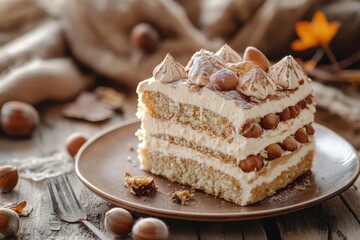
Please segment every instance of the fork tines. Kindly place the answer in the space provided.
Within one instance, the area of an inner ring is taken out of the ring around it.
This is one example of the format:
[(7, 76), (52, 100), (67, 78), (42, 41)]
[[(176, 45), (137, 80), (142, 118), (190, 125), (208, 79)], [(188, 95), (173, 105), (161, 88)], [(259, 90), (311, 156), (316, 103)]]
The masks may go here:
[(55, 214), (62, 219), (68, 222), (78, 222), (80, 217), (86, 219), (87, 217), (85, 212), (82, 208), (75, 195), (72, 187), (67, 176), (62, 174), (61, 176), (54, 178), (49, 179), (47, 184), (52, 202), (53, 207)]

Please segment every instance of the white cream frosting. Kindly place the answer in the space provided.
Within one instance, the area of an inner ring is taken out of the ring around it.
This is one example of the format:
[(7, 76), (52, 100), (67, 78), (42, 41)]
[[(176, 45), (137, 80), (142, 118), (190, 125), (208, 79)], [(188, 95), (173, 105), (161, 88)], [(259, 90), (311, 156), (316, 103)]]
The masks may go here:
[[(151, 151), (157, 151), (160, 149), (167, 149), (166, 154), (176, 156), (180, 158), (191, 159), (201, 164), (212, 167), (212, 168), (223, 172), (231, 176), (240, 182), (243, 192), (242, 200), (244, 206), (251, 195), (251, 190), (257, 186), (263, 183), (267, 183), (272, 181), (284, 171), (297, 164), (310, 150), (314, 148), (313, 142), (306, 144), (302, 145), (295, 155), (290, 158), (286, 163), (278, 165), (269, 173), (259, 177), (249, 185), (249, 181), (257, 176), (255, 171), (248, 173), (243, 172), (240, 168), (229, 163), (222, 163), (219, 159), (207, 156), (195, 150), (180, 146), (175, 145), (168, 142), (164, 140), (149, 137), (140, 144), (140, 148), (144, 147)], [(266, 162), (271, 166), (272, 162)], [(142, 160), (140, 157), (140, 164)]]
[(209, 136), (206, 132), (199, 132), (193, 129), (189, 126), (185, 126), (167, 121), (162, 121), (147, 115), (142, 118), (142, 124), (141, 128), (145, 135), (162, 134), (183, 138), (196, 144), (202, 146), (215, 150), (234, 157), (239, 161), (246, 158), (248, 155), (253, 154), (255, 155), (272, 143), (281, 142), (288, 136), (293, 134), (301, 127), (309, 123), (313, 122), (314, 118), (315, 107), (313, 106), (308, 109), (302, 110), (297, 118), (289, 120), (285, 122), (280, 122), (278, 126), (275, 130), (268, 131), (264, 131), (263, 135), (259, 138), (245, 138), (237, 132), (233, 132), (234, 141), (230, 143), (221, 138)]
[(221, 69), (225, 67), (225, 61), (214, 53), (203, 49), (195, 53), (190, 60), (185, 68), (188, 72), (188, 77), (190, 82), (197, 85), (204, 86), (209, 83), (210, 76), (214, 73)]
[(179, 63), (175, 61), (173, 57), (168, 53), (162, 62), (154, 69), (153, 73), (153, 77), (156, 81), (165, 82), (170, 82), (178, 80), (187, 78), (187, 74), (184, 67)]
[(241, 61), (242, 61), (242, 59), (240, 55), (228, 45), (226, 44), (225, 44), (216, 52), (216, 56), (217, 55), (223, 59), (226, 63), (237, 63)]
[(274, 95), (276, 90), (276, 86), (272, 78), (258, 66), (254, 66), (252, 69), (240, 77), (240, 79), (239, 83), (237, 87), (237, 90), (248, 96), (253, 96), (259, 99), (264, 99), (269, 95)]
[[(181, 103), (195, 105), (201, 108), (207, 109), (226, 118), (234, 125), (237, 132), (239, 132), (241, 127), (243, 126), (246, 120), (259, 117), (263, 117), (269, 113), (274, 113), (283, 111), (286, 107), (293, 106), (313, 92), (310, 81), (306, 81), (288, 97), (277, 100), (271, 101), (268, 100), (261, 104), (256, 105), (249, 109), (244, 109), (240, 111), (239, 107), (233, 102), (225, 99), (212, 90), (206, 89), (200, 94), (196, 92), (190, 92), (187, 85), (179, 85), (175, 88), (159, 82), (153, 81), (151, 78), (142, 82), (138, 86), (137, 91), (138, 95), (145, 91), (150, 91), (159, 92), (167, 96), (177, 103)], [(138, 116), (140, 119), (142, 115), (141, 107), (142, 107), (140, 102)]]
[(273, 77), (276, 84), (277, 85), (284, 89), (294, 89), (298, 87), (299, 85), (300, 80), (305, 80), (308, 78), (307, 77), (303, 70), (292, 56), (291, 57), (290, 55), (285, 57), (281, 60), (272, 66), (270, 67), (269, 74)]

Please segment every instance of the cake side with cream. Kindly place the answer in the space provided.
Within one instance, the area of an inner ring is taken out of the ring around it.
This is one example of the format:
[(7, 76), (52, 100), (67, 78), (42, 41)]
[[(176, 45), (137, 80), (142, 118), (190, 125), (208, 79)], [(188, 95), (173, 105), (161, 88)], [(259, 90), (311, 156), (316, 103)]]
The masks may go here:
[(251, 204), (272, 195), (279, 189), (284, 187), (311, 168), (314, 151), (313, 135), (314, 130), (311, 124), (314, 120), (315, 107), (310, 80), (292, 56), (287, 56), (272, 66), (264, 55), (257, 48), (248, 47), (243, 58), (228, 45), (224, 45), (219, 51), (215, 53), (203, 49), (195, 53), (186, 66), (182, 66), (169, 53), (165, 58), (154, 70), (153, 77), (143, 81), (138, 86), (137, 91), (139, 99), (137, 116), (141, 119), (142, 124), (137, 134), (141, 142), (139, 146), (139, 155), (141, 167), (145, 170), (225, 199), (240, 205)]

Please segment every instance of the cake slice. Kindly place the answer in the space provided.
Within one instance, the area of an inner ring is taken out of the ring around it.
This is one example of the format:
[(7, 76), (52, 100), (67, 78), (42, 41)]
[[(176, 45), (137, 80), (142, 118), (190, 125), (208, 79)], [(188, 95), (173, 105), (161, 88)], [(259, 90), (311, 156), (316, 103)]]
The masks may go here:
[(139, 99), (137, 116), (141, 119), (141, 127), (137, 133), (140, 140), (139, 153), (141, 167), (145, 170), (173, 181), (182, 183), (240, 205), (245, 205), (257, 202), (274, 194), (277, 190), (286, 186), (299, 176), (310, 170), (314, 153), (313, 135), (314, 130), (311, 124), (314, 120), (315, 106), (312, 94), (311, 81), (292, 57), (288, 56), (272, 66), (266, 66), (263, 54), (250, 58), (245, 55), (244, 60), (232, 49), (226, 45), (216, 53), (204, 50), (195, 53), (185, 68), (168, 54), (160, 65), (156, 67), (152, 77), (141, 82), (137, 89)]

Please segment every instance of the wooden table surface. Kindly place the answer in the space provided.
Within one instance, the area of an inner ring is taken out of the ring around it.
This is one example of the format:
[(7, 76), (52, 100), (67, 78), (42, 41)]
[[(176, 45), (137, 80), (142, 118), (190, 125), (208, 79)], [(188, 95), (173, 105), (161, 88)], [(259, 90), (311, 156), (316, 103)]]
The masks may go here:
[[(340, 195), (313, 207), (304, 210), (281, 216), (252, 221), (215, 223), (206, 223), (164, 219), (170, 230), (170, 239), (309, 239), (360, 239), (360, 179), (352, 187)], [(132, 96), (127, 99), (123, 114), (103, 123), (95, 124), (63, 118), (61, 112), (66, 104), (45, 104), (38, 107), (41, 118), (41, 123), (32, 138), (20, 140), (16, 139), (10, 139), (0, 132), (0, 165), (11, 164), (12, 159), (33, 156), (46, 156), (56, 151), (65, 151), (65, 140), (72, 132), (82, 132), (90, 136), (116, 123), (135, 117), (136, 105), (136, 96)], [(52, 208), (45, 181), (35, 182), (21, 178), (16, 188), (10, 193), (0, 194), (0, 202), (8, 202), (22, 200), (27, 200), (33, 207), (33, 211), (29, 216), (20, 218), (20, 229), (17, 235), (18, 239), (96, 239), (96, 236), (80, 223), (69, 224), (62, 221), (60, 231), (54, 231), (50, 229), (49, 220), (53, 218)], [(78, 198), (88, 214), (90, 221), (105, 232), (103, 222), (105, 212), (113, 206), (98, 197), (85, 187), (77, 178), (73, 171), (69, 175)], [(132, 213), (135, 219), (143, 215)]]

